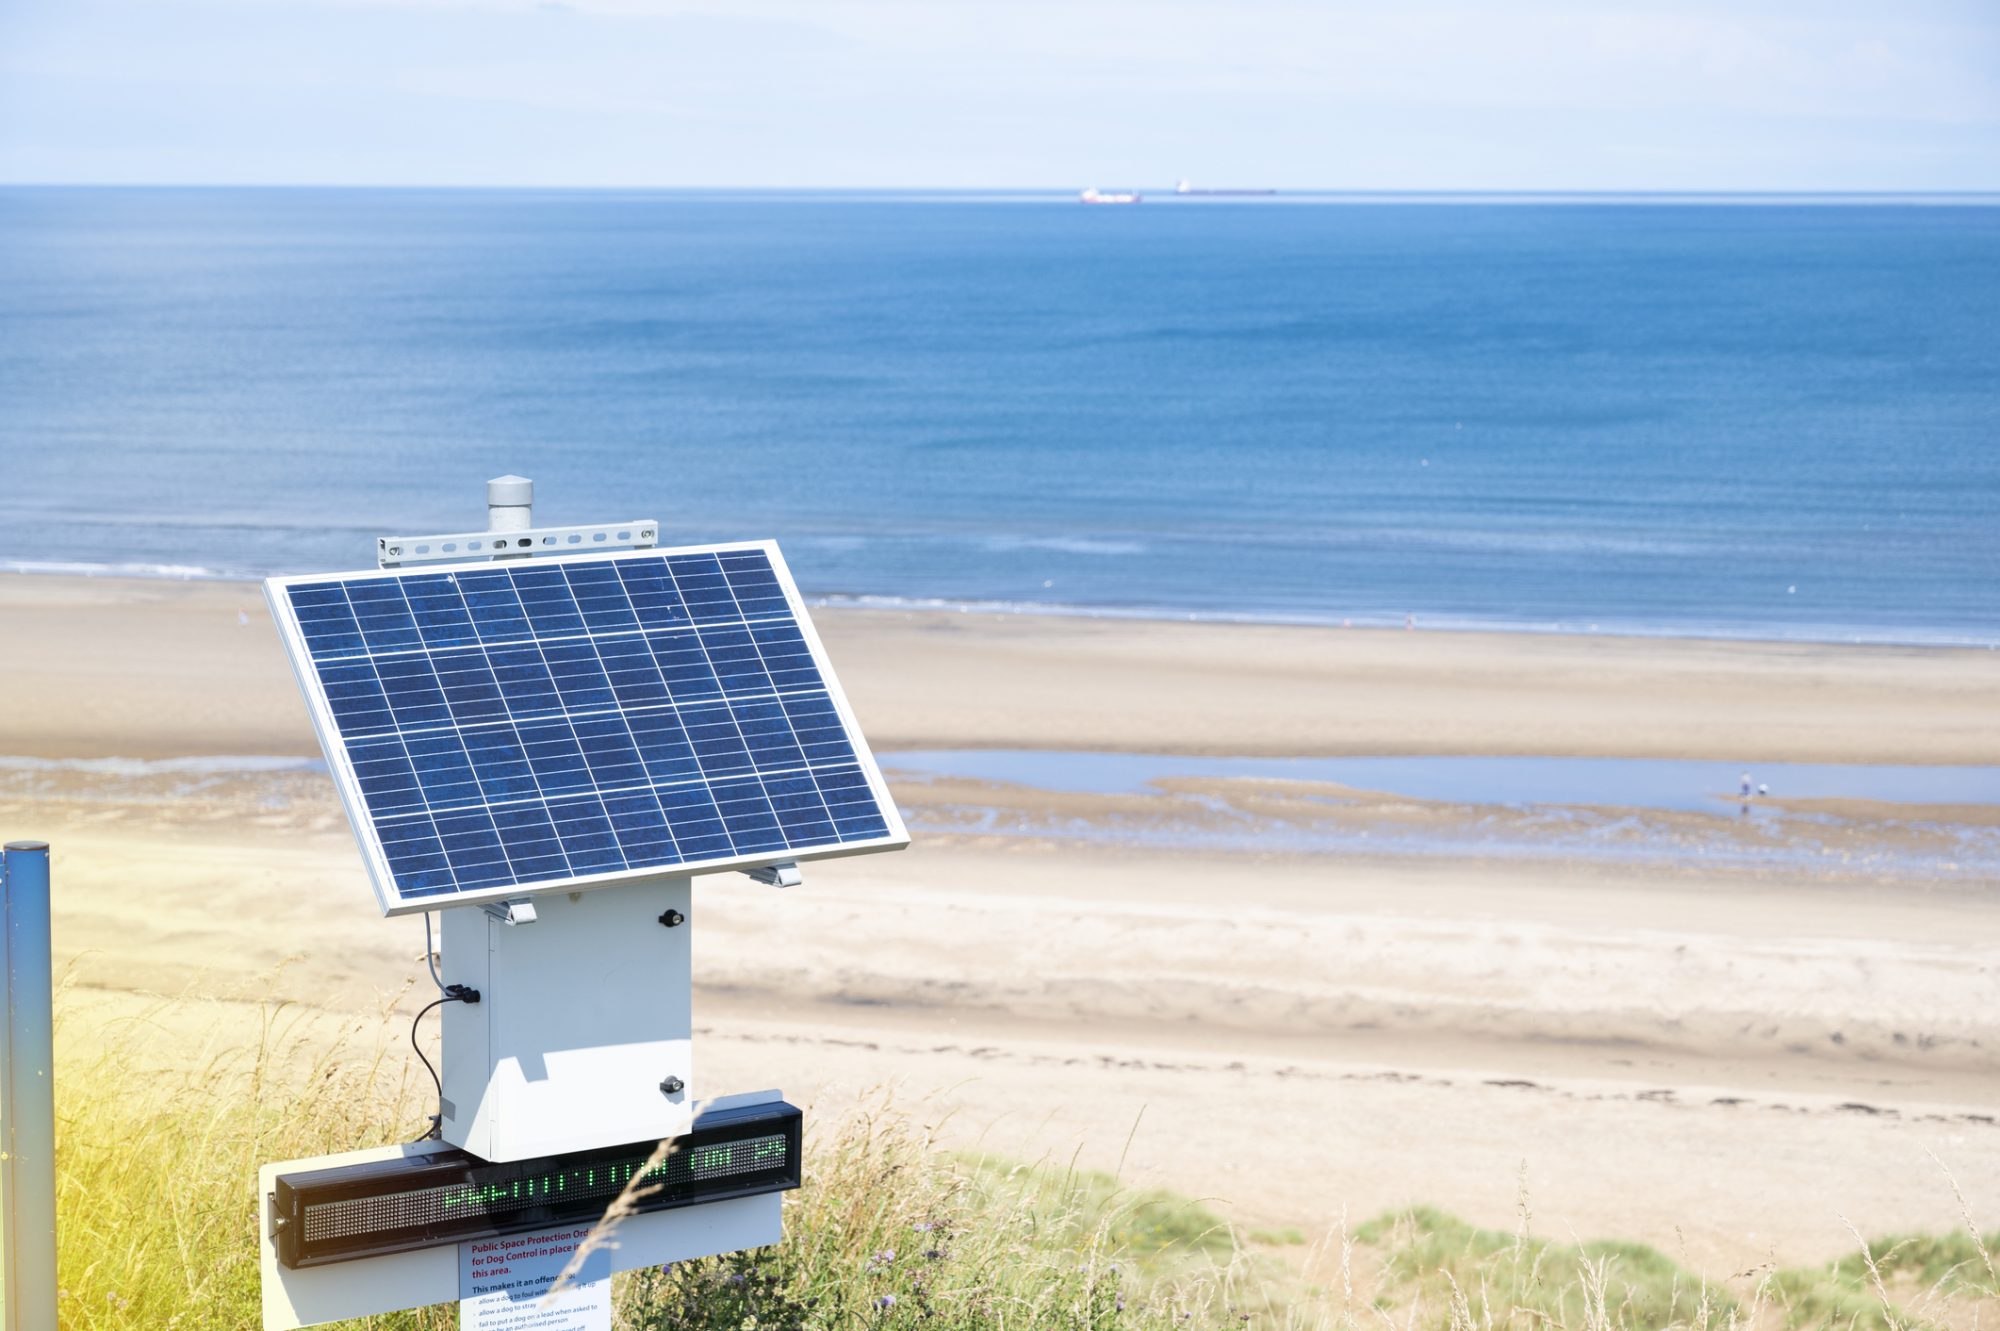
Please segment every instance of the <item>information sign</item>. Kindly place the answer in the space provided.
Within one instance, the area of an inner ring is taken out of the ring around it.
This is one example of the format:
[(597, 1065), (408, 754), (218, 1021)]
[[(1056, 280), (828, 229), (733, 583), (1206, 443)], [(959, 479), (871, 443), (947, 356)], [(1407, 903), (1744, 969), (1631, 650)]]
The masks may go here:
[(591, 1231), (587, 1224), (460, 1243), (461, 1331), (611, 1331), (611, 1250), (604, 1247), (591, 1254), (580, 1271), (551, 1299), (550, 1290)]

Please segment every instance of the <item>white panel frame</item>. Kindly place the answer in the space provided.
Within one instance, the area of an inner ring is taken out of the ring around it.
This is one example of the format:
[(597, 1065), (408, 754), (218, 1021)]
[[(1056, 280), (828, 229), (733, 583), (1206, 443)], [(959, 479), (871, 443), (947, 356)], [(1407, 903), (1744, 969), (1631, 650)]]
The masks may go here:
[(853, 747), (858, 764), (890, 829), (883, 837), (832, 846), (770, 852), (513, 884), (441, 895), (405, 898), (397, 887), (306, 643), (287, 594), (292, 586), (325, 582), (401, 579), (492, 567), (492, 560), (267, 578), (262, 586), (356, 839), (382, 911), (388, 916), (520, 898), (555, 891), (581, 891), (619, 883), (737, 870), (777, 863), (826, 859), (902, 848), (910, 844), (907, 829), (809, 615), (794, 578), (775, 541), (765, 540), (696, 546), (647, 548), (534, 557), (533, 565), (588, 563), (757, 550), (765, 552)]

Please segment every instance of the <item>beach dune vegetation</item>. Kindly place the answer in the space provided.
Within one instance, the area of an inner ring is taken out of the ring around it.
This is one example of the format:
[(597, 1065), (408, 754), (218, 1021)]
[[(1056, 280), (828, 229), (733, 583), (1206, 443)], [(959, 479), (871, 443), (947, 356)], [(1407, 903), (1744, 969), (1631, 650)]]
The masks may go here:
[[(1028, 1164), (943, 1150), (919, 1114), (886, 1095), (809, 1133), (804, 1188), (788, 1196), (782, 1244), (618, 1277), (619, 1325), (629, 1331), (883, 1331), (1012, 1327), (1027, 1331), (1148, 1331), (1255, 1326), (1301, 1331), (1790, 1331), (1904, 1331), (1993, 1324), (2000, 1317), (1999, 1232), (1905, 1236), (1867, 1244), (1821, 1268), (1754, 1271), (1708, 1281), (1649, 1246), (1616, 1242), (1553, 1242), (1528, 1233), (1526, 1205), (1514, 1232), (1482, 1229), (1428, 1206), (1399, 1209), (1351, 1228), (1338, 1221), (1311, 1238), (1293, 1231), (1242, 1232), (1208, 1204), (1057, 1162)], [(324, 1014), (278, 1005), (255, 1006), (256, 1039), (231, 1043), (212, 1003), (164, 1001), (106, 1023), (66, 998), (59, 1021), (59, 1183), (62, 1325), (70, 1331), (255, 1328), (260, 1325), (254, 1178), (259, 1165), (411, 1137), (424, 1126), (431, 1088), (401, 1048), (379, 1037), (388, 1024), (363, 1015), (329, 1034)], [(448, 1304), (352, 1323), (381, 1331), (447, 1331), (458, 1323)]]

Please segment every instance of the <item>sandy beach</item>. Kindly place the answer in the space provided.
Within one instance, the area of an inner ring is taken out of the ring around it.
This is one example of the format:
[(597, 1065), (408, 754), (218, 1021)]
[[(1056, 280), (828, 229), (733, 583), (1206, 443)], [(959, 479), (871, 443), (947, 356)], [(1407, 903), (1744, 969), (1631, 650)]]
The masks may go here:
[[(893, 750), (1003, 748), (1212, 755), (1564, 755), (1770, 763), (1985, 764), (2000, 754), (2000, 653), (1972, 650), (1293, 628), (825, 610), (816, 621), (919, 839), (908, 852), (809, 866), (804, 887), (779, 894), (732, 875), (697, 885), (697, 1072), (718, 1091), (775, 1085), (829, 1113), (882, 1084), (958, 1142), (1081, 1162), (1221, 1201), (1246, 1224), (1324, 1228), (1418, 1200), (1505, 1228), (1524, 1182), (1545, 1230), (1655, 1242), (1716, 1273), (1831, 1256), (1850, 1242), (1843, 1216), (1872, 1234), (1961, 1224), (1947, 1169), (1988, 1226), (2000, 1182), (2000, 886), (1975, 853), (1995, 808), (1800, 801), (1779, 823), (1659, 812), (1638, 851), (1587, 855), (1503, 809), (1346, 791), (1170, 780), (1117, 796), (894, 773)], [(312, 770), (177, 769), (89, 760), (315, 756), (318, 750), (256, 585), (8, 576), (0, 589), (10, 639), (0, 756), (0, 790), (8, 837), (42, 836), (56, 845), (58, 964), (70, 967), (76, 1042), (150, 992), (214, 997), (213, 1020), (254, 1029), (253, 998), (280, 997), (343, 1022), (389, 1003), (418, 966), (421, 926), (380, 920), (328, 779)], [(1501, 857), (1450, 842), (1431, 853), (1255, 851), (1156, 834), (1209, 817), (1361, 834), (1499, 827), (1530, 850)], [(1711, 854), (1811, 824), (1828, 847), (1792, 860)]]
[[(2000, 751), (2000, 651), (1668, 639), (1348, 630), (1005, 615), (827, 610), (814, 617), (876, 749), (1014, 747), (1259, 755), (1360, 753), (1563, 754), (1760, 761), (1986, 763)], [(318, 753), (257, 584), (0, 576), (0, 608), (20, 649), (6, 669), (11, 705), (0, 719), (0, 754), (60, 757)]]

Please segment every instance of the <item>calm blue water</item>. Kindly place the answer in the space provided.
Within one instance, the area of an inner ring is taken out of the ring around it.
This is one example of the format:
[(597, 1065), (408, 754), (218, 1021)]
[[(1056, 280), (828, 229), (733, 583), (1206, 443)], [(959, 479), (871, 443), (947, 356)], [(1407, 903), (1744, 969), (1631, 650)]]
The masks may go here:
[(1083, 751), (989, 749), (888, 751), (877, 755), (890, 772), (1024, 784), (1044, 789), (1103, 794), (1146, 793), (1157, 780), (1180, 777), (1321, 782), (1427, 800), (1469, 804), (1607, 806), (1715, 813), (1737, 811), (1744, 776), (1778, 800), (1850, 799), (1921, 805), (2000, 804), (2000, 767), (1774, 763), (1746, 770), (1724, 763), (1684, 760), (1515, 756), (1359, 756), (1320, 758), (1241, 758)]
[[(1939, 880), (1995, 881), (2000, 872), (2000, 829), (1933, 805), (2000, 805), (2000, 768), (1772, 763), (1743, 768), (1701, 761), (1524, 756), (1359, 756), (1324, 758), (1254, 758), (1001, 749), (882, 752), (885, 775), (907, 801), (904, 814), (914, 832), (1038, 837), (1170, 848), (1305, 854), (1439, 855), (1692, 864)], [(1472, 807), (1465, 817), (1424, 825), (1391, 813), (1316, 795), (1309, 784), (1279, 813), (1231, 797), (1230, 780), (1316, 782)], [(1153, 795), (1164, 798), (1099, 817), (982, 803), (976, 792), (954, 796), (922, 791), (921, 779), (966, 778), (1068, 792)], [(1887, 806), (1858, 821), (1844, 813), (1790, 806), (1792, 800), (1881, 801)], [(1167, 791), (1158, 783), (1191, 777), (1219, 783), (1207, 791)], [(1743, 777), (1768, 787), (1770, 799), (1741, 799), (1737, 793)], [(11, 779), (30, 789), (38, 773), (24, 771)], [(1691, 822), (1674, 815), (1711, 814)]]
[(374, 536), (482, 526), (482, 480), (507, 469), (536, 477), (544, 522), (658, 517), (675, 540), (778, 536), (810, 594), (1281, 619), (1507, 625), (1987, 643), (2000, 631), (2000, 207), (1390, 204), (1076, 206), (1067, 200), (585, 193), (0, 189), (0, 562), (193, 566), (237, 575), (367, 565)]

